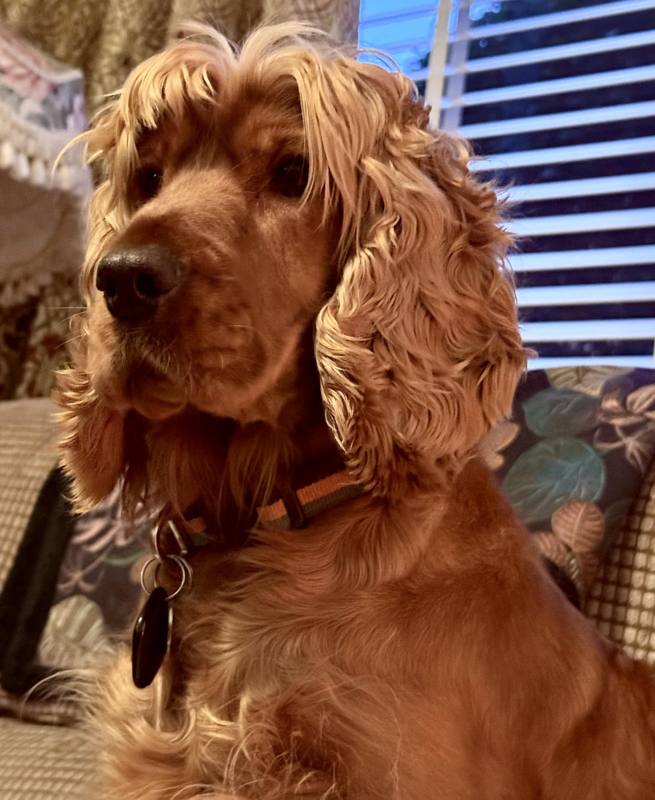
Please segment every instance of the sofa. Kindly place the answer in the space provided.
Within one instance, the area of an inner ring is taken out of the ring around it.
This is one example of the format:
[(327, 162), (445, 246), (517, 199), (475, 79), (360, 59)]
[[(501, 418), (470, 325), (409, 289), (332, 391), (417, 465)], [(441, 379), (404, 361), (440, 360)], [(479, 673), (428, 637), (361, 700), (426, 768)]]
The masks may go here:
[[(128, 526), (121, 520), (118, 497), (112, 495), (93, 513), (72, 517), (66, 498), (66, 480), (58, 469), (53, 406), (48, 398), (0, 402), (0, 800), (87, 800), (93, 797), (97, 754), (103, 743), (89, 738), (82, 727), (83, 703), (68, 690), (71, 671), (99, 667), (119, 639), (125, 639), (140, 598), (139, 571), (148, 553), (148, 521)], [(479, 449), (539, 547), (549, 571), (567, 597), (594, 621), (600, 631), (636, 658), (655, 663), (655, 371), (607, 367), (589, 367), (530, 371), (517, 391), (512, 415), (489, 434)]]

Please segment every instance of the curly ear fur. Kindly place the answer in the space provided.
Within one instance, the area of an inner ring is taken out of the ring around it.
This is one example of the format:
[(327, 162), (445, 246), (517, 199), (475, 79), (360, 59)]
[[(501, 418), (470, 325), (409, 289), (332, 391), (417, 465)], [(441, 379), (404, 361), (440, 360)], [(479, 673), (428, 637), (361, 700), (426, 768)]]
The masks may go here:
[[(125, 202), (123, 189), (136, 165), (136, 140), (139, 129), (156, 127), (158, 117), (162, 112), (166, 93), (169, 109), (181, 115), (188, 99), (207, 101), (211, 96), (211, 71), (217, 71), (219, 62), (234, 56), (225, 38), (213, 34), (214, 45), (184, 42), (148, 60), (130, 75), (122, 92), (96, 115), (89, 130), (78, 137), (69, 146), (79, 141), (85, 142), (87, 163), (97, 167), (100, 183), (88, 204), (87, 249), (81, 276), (81, 293), (88, 304), (92, 295), (96, 266), (114, 235), (127, 224), (130, 214)], [(59, 372), (55, 400), (62, 408), (60, 417), (63, 433), (61, 444), (63, 465), (72, 480), (72, 499), (77, 512), (87, 511), (107, 495), (128, 469), (124, 445), (124, 415), (109, 409), (99, 399), (90, 382), (89, 326), (85, 319), (76, 333), (72, 368)], [(140, 498), (141, 480), (132, 493), (127, 483), (122, 489), (127, 508), (133, 508)], [(141, 97), (141, 105), (133, 106), (133, 95)]]
[(75, 510), (80, 513), (90, 510), (112, 491), (124, 470), (124, 439), (123, 435), (124, 415), (108, 408), (101, 403), (90, 383), (88, 375), (81, 369), (74, 368), (58, 372), (58, 389), (54, 398), (62, 408), (59, 419), (62, 435), (60, 442), (62, 453), (62, 463), (66, 472), (72, 480), (72, 499)]
[[(340, 192), (353, 228), (351, 251), (336, 292), (319, 314), (316, 329), (316, 352), (327, 419), (354, 472), (367, 486), (383, 494), (411, 479), (442, 477), (460, 467), (489, 428), (509, 411), (516, 384), (527, 362), (519, 334), (514, 289), (502, 263), (510, 240), (499, 226), (499, 208), (493, 189), (473, 179), (467, 168), (470, 153), (464, 143), (440, 132), (426, 130), (427, 113), (414, 99), (411, 81), (369, 65), (344, 62), (338, 83), (351, 82), (351, 92), (339, 90), (325, 79), (322, 128), (332, 123), (330, 98), (338, 91), (342, 102), (337, 114), (353, 127), (349, 137), (338, 120), (343, 151), (354, 163), (358, 184)], [(328, 165), (332, 177), (344, 171)]]
[[(75, 510), (80, 513), (90, 510), (111, 492), (124, 471), (124, 415), (105, 406), (101, 401), (92, 386), (87, 366), (88, 356), (88, 319), (75, 316), (73, 320), (74, 333), (71, 351), (73, 366), (58, 372), (54, 400), (61, 408), (59, 420), (62, 433), (60, 444), (62, 464), (72, 483), (71, 497)], [(81, 286), (82, 293), (88, 301), (94, 268), (115, 229), (112, 219), (109, 184), (105, 181), (95, 192), (88, 205), (87, 246)]]

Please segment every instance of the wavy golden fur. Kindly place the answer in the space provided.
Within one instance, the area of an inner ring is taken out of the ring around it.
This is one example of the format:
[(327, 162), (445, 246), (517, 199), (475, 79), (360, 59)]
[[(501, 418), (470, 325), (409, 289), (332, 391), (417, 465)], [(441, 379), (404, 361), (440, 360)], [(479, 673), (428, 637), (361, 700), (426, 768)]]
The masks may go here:
[[(91, 508), (121, 480), (127, 513), (142, 505), (154, 516), (199, 505), (217, 540), (193, 557), (194, 586), (175, 601), (174, 641), (164, 679), (171, 684), (169, 700), (132, 686), (124, 657), (100, 679), (96, 718), (102, 732), (105, 797), (126, 800), (329, 797), (357, 800), (645, 799), (655, 792), (653, 677), (599, 638), (550, 581), (519, 524), (475, 454), (480, 439), (507, 411), (526, 360), (518, 330), (513, 289), (502, 265), (507, 244), (494, 191), (468, 174), (466, 145), (427, 126), (427, 114), (408, 79), (331, 50), (313, 30), (290, 24), (259, 29), (237, 50), (208, 28), (142, 64), (85, 136), (89, 158), (104, 175), (91, 203), (88, 254), (82, 278), (88, 309), (81, 322), (74, 367), (59, 376), (64, 458), (78, 509)], [(126, 324), (95, 287), (103, 258), (154, 245), (173, 257), (183, 277), (146, 320)], [(274, 498), (280, 486), (297, 485), (344, 463), (363, 493), (314, 518), (306, 531), (277, 531), (252, 523), (253, 510)], [(234, 534), (250, 528), (245, 544)]]

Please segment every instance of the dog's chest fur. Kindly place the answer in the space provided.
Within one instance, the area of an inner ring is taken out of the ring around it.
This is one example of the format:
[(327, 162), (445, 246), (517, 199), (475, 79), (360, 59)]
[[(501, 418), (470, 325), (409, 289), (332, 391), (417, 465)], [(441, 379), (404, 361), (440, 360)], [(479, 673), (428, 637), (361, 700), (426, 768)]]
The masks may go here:
[[(251, 781), (263, 791), (279, 767), (279, 783), (291, 787), (311, 774), (322, 792), (334, 785), (335, 797), (425, 797), (425, 782), (437, 779), (440, 742), (469, 735), (461, 696), (446, 691), (438, 674), (452, 671), (452, 657), (461, 655), (460, 642), (439, 641), (440, 619), (462, 611), (451, 608), (454, 599), (450, 580), (429, 578), (421, 570), (385, 584), (344, 585), (334, 535), (320, 530), (277, 535), (237, 555), (199, 552), (194, 562), (195, 584), (177, 607), (174, 664), (178, 679), (177, 706), (194, 721), (194, 747), (213, 756), (202, 761), (207, 767), (225, 764), (238, 780)], [(410, 643), (423, 638), (431, 644), (419, 653)], [(483, 595), (472, 578), (470, 600)], [(221, 719), (222, 738), (216, 738), (216, 720)], [(424, 717), (427, 706), (432, 707), (429, 721)], [(358, 534), (350, 530), (350, 546)]]
[[(419, 664), (406, 643), (407, 626), (396, 611), (411, 589), (376, 585), (339, 589), (338, 548), (317, 530), (274, 535), (267, 542), (233, 555), (199, 551), (193, 562), (194, 586), (177, 603), (172, 667), (176, 675), (175, 708), (194, 721), (194, 748), (213, 755), (205, 764), (227, 764), (239, 780), (261, 781), (263, 788), (279, 766), (278, 780), (291, 786), (314, 771), (323, 791), (333, 784), (345, 796), (357, 786), (366, 784), (367, 797), (397, 797), (398, 770), (392, 764), (401, 757), (401, 743), (407, 736), (401, 715), (412, 715), (412, 707), (426, 700), (420, 684), (431, 655), (424, 653), (426, 664)], [(217, 718), (221, 720), (222, 739), (215, 736)]]
[[(111, 753), (117, 785), (125, 786), (125, 763), (144, 765), (143, 782), (157, 788), (133, 800), (168, 800), (183, 786), (225, 787), (217, 797), (290, 799), (301, 785), (309, 797), (357, 800), (424, 800), (438, 792), (440, 800), (496, 799), (500, 785), (513, 797), (536, 797), (537, 764), (553, 755), (545, 753), (542, 729), (532, 723), (538, 718), (551, 727), (568, 725), (584, 710), (585, 696), (599, 681), (598, 669), (585, 668), (581, 640), (589, 635), (581, 629), (566, 643), (582, 678), (573, 695), (564, 676), (572, 674), (564, 663), (544, 676), (537, 653), (555, 604), (559, 614), (570, 612), (528, 553), (525, 537), (510, 525), (494, 537), (468, 513), (460, 494), (452, 505), (433, 517), (401, 509), (408, 526), (389, 516), (383, 527), (371, 524), (372, 505), (359, 499), (304, 532), (274, 533), (232, 555), (204, 549), (193, 559), (194, 585), (176, 601), (175, 636), (171, 662), (174, 685), (161, 727), (153, 726), (153, 705), (116, 674), (106, 696), (117, 698), (104, 713), (103, 729), (117, 733)], [(522, 769), (515, 768), (516, 741), (522, 741)], [(517, 622), (526, 613), (535, 621), (529, 632)], [(557, 692), (543, 690), (550, 682), (559, 687)], [(519, 558), (524, 564), (520, 571), (511, 566)]]

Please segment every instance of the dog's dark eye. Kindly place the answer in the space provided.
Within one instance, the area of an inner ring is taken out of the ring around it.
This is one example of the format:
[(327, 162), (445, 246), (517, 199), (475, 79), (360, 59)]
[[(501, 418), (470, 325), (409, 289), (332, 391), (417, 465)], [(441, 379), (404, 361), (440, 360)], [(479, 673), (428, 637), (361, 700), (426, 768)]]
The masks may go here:
[(271, 184), (272, 191), (287, 197), (300, 197), (303, 193), (306, 187), (309, 173), (309, 167), (306, 159), (301, 156), (287, 156), (277, 163), (272, 175)]
[(139, 170), (136, 177), (139, 194), (145, 199), (152, 199), (159, 191), (162, 180), (162, 174), (160, 170), (148, 167)]

